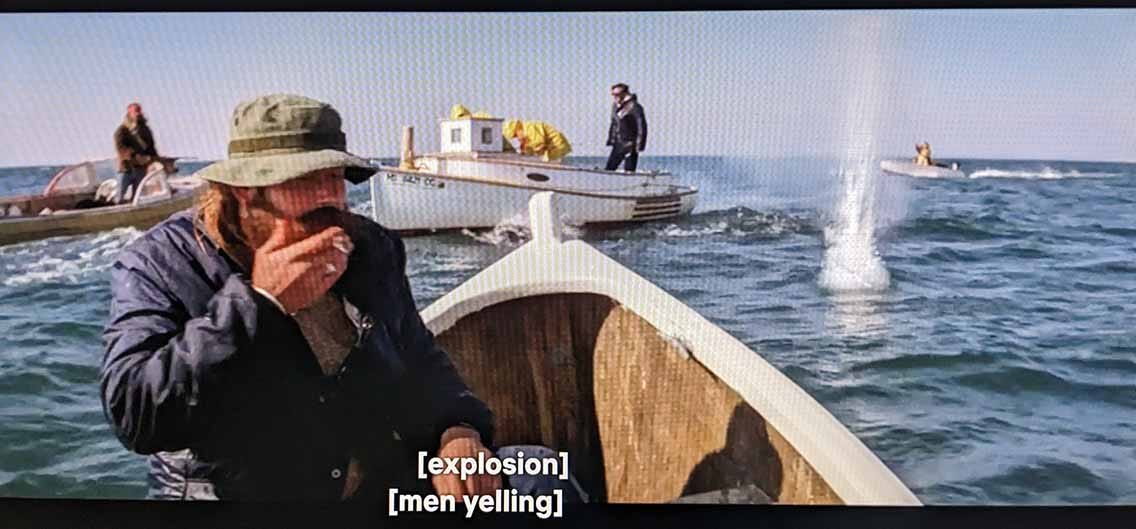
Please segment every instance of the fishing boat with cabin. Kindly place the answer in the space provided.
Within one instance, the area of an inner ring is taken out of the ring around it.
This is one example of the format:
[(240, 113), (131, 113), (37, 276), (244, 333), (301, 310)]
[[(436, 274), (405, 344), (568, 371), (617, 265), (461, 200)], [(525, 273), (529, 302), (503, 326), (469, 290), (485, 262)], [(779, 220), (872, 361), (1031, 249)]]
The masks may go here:
[(552, 191), (563, 197), (562, 210), (566, 222), (576, 225), (643, 222), (667, 219), (689, 214), (696, 205), (697, 187), (678, 183), (673, 175), (666, 171), (627, 172), (588, 168), (505, 151), (503, 147), (502, 119), (485, 116), (440, 121), (440, 153), (418, 155), (414, 154), (414, 131), (409, 126), (403, 129), (401, 156), (397, 167), (380, 165), (378, 174), (370, 182), (375, 219), (388, 228), (410, 234), (430, 231), (469, 228), (490, 228), (513, 219), (525, 219), (529, 199), (536, 193)]

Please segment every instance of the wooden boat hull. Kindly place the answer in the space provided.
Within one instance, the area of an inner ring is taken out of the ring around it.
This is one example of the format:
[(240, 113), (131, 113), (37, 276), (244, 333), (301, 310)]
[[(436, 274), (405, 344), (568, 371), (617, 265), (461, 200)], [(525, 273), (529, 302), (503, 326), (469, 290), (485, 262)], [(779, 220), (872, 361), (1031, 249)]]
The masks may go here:
[(80, 210), (71, 210), (45, 215), (0, 219), (0, 246), (54, 237), (76, 235), (104, 231), (122, 227), (134, 227), (140, 229), (151, 227), (174, 213), (192, 207), (196, 194), (195, 190), (180, 190), (168, 199), (139, 206), (128, 205), (112, 206)]
[(540, 444), (569, 453), (572, 470), (590, 498), (608, 502), (667, 502), (711, 492), (756, 487), (760, 497), (776, 503), (919, 505), (917, 498), (873, 453), (810, 396), (759, 355), (673, 297), (581, 241), (560, 242), (557, 217), (550, 193), (533, 198), (533, 239), (422, 311), (423, 319), (473, 389), (497, 413), (497, 444)]

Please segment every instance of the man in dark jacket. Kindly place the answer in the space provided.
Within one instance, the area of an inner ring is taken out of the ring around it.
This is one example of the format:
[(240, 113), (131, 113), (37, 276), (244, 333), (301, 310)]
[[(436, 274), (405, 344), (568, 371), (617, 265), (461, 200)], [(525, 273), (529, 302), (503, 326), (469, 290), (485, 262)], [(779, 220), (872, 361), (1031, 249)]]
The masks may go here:
[(150, 164), (159, 159), (153, 136), (141, 107), (139, 103), (131, 103), (128, 107), (123, 123), (115, 130), (114, 137), (118, 160), (118, 186), (114, 196), (113, 202), (117, 204), (121, 203), (126, 189), (133, 185), (135, 193)]
[(607, 143), (612, 149), (605, 170), (616, 170), (625, 160), (624, 167), (627, 171), (632, 172), (636, 170), (639, 152), (645, 151), (647, 136), (647, 124), (643, 107), (638, 103), (636, 94), (630, 93), (627, 84), (620, 83), (612, 86), (611, 94), (614, 100), (612, 108), (611, 121)]
[[(122, 444), (136, 452), (150, 455), (151, 497), (174, 499), (383, 499), (391, 486), (411, 490), (422, 483), (402, 481), (418, 449), (444, 457), (475, 457), (492, 444), (493, 418), (487, 406), (470, 391), (419, 316), (405, 275), (406, 253), (400, 237), (367, 219), (347, 212), (345, 179), (358, 184), (376, 171), (364, 160), (346, 152), (340, 117), (330, 105), (299, 96), (272, 95), (241, 104), (233, 116), (228, 158), (197, 173), (210, 184), (195, 210), (176, 214), (125, 248), (113, 266), (110, 319), (105, 330), (106, 351), (101, 372), (101, 393), (105, 412)], [(489, 494), (502, 485), (499, 475), (442, 476), (431, 479), (438, 494)]]

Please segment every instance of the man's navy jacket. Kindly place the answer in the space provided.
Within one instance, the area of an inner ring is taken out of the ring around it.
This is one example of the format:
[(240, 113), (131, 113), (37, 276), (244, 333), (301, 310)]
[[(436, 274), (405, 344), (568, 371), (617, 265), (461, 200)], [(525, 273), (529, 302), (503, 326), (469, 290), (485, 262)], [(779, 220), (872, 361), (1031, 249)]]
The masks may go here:
[(491, 444), (493, 416), (485, 404), (470, 391), (419, 316), (405, 274), (405, 248), (398, 236), (362, 217), (347, 270), (335, 286), (357, 331), (356, 344), (337, 373), (325, 376), (295, 320), (250, 286), (249, 276), (195, 225), (193, 211), (179, 213), (152, 229), (122, 251), (113, 267), (110, 317), (104, 333), (106, 347), (101, 380), (103, 406), (117, 436), (128, 449), (150, 457), (152, 495), (169, 498), (217, 495), (222, 499), (339, 499), (351, 456), (361, 460), (367, 476), (359, 496), (383, 495), (400, 467), (414, 467), (414, 456), (407, 449), (435, 451), (443, 430), (463, 422), (478, 429), (486, 446)]

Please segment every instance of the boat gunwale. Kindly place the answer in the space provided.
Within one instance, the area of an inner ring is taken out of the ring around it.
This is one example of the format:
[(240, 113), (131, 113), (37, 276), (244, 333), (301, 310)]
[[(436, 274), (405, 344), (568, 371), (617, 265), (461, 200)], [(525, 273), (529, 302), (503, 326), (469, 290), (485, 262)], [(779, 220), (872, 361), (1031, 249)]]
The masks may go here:
[[(565, 164), (557, 164), (539, 161), (516, 160), (509, 157), (510, 153), (488, 152), (484, 153), (476, 152), (429, 153), (416, 155), (414, 159), (430, 158), (450, 160), (451, 159), (484, 163), (497, 163), (509, 165), (529, 166), (561, 170), (593, 173), (624, 177), (639, 177), (674, 176), (670, 171), (631, 172), (593, 168), (588, 168)], [(513, 156), (523, 156), (514, 154)]]
[(538, 192), (554, 192), (561, 195), (565, 195), (604, 199), (632, 201), (643, 198), (652, 197), (683, 197), (696, 194), (700, 190), (695, 186), (672, 184), (644, 184), (643, 187), (652, 186), (663, 187), (677, 191), (648, 195), (623, 195), (582, 191), (560, 188), (539, 187), (515, 183), (464, 176), (444, 174), (420, 170), (412, 170), (380, 165), (377, 172), (397, 173), (418, 176), (425, 176), (467, 183), (478, 184), (527, 190)]
[(26, 215), (15, 217), (0, 217), (0, 226), (6, 224), (13, 225), (27, 222), (44, 221), (51, 219), (71, 219), (77, 217), (100, 216), (155, 209), (159, 209), (180, 201), (191, 201), (204, 186), (199, 185), (192, 188), (172, 190), (171, 196), (140, 205), (128, 204), (111, 205), (84, 209), (74, 209), (60, 210), (47, 215)]

